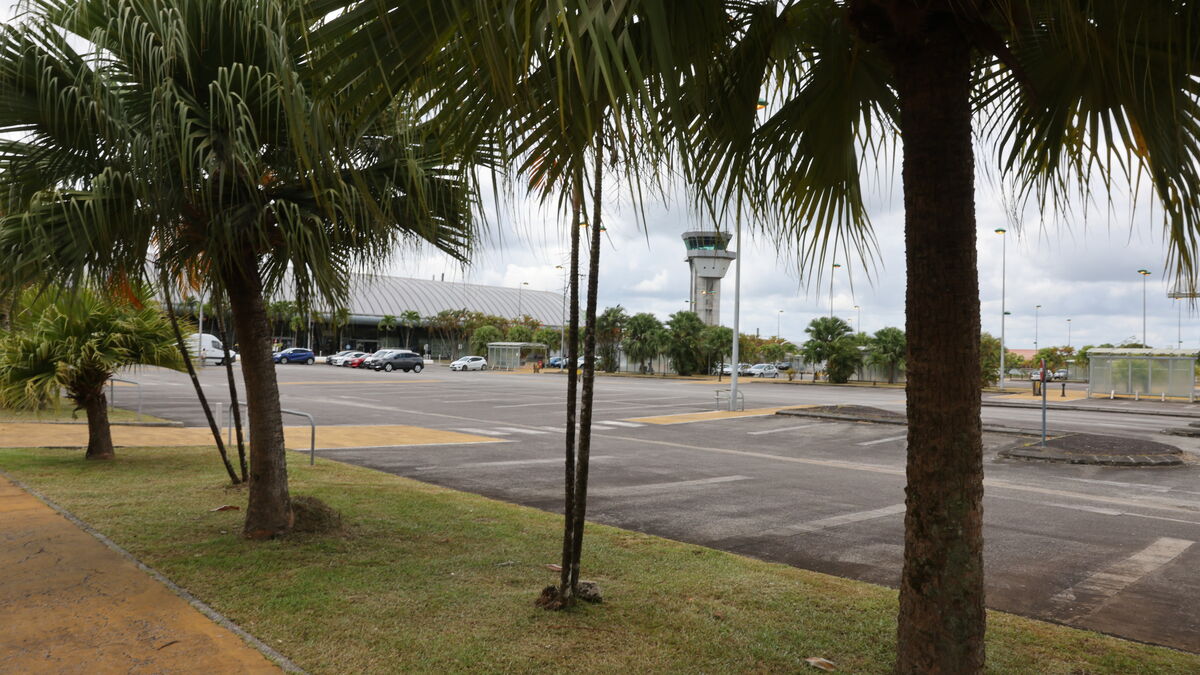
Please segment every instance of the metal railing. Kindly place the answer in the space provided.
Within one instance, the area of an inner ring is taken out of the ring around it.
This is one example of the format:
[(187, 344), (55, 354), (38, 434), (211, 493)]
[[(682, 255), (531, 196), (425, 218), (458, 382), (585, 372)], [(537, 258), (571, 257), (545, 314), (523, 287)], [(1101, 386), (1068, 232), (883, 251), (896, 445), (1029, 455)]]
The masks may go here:
[[(315, 464), (315, 443), (316, 429), (314, 417), (310, 414), (300, 411), (285, 409), (280, 409), (280, 413), (303, 417), (307, 419), (310, 425), (310, 466)], [(226, 416), (224, 402), (217, 402), (218, 429), (222, 426), (226, 427), (227, 446), (232, 446), (232, 435), (233, 417), (232, 412)], [(248, 423), (244, 428), (244, 439), (248, 444), (250, 437)], [(239, 402), (239, 406), (248, 410), (247, 402)]]
[(140, 382), (116, 377), (110, 377), (109, 382), (110, 393), (108, 398), (110, 410), (115, 407), (115, 382), (120, 382), (130, 384), (137, 386), (138, 401), (137, 406), (137, 420), (141, 421), (143, 394)]
[[(733, 406), (729, 405), (729, 399), (731, 391), (728, 389), (718, 389), (715, 394), (716, 398), (716, 410), (734, 410)], [(744, 394), (740, 389), (736, 391), (736, 397), (734, 404), (738, 406), (736, 410), (745, 411)], [(722, 403), (723, 399), (725, 403)]]

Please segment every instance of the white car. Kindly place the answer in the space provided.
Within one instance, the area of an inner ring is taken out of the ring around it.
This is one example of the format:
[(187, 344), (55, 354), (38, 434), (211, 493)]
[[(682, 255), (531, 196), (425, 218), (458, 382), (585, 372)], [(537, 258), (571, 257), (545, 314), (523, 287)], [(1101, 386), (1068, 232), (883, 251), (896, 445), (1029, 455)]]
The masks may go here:
[(464, 356), (451, 363), (450, 368), (451, 371), (462, 371), (477, 370), (481, 371), (487, 369), (487, 362), (483, 357), (477, 356)]
[(349, 361), (352, 359), (368, 355), (367, 353), (353, 350), (345, 351), (329, 357), (327, 357), (326, 364), (340, 367), (347, 366)]
[(753, 365), (749, 370), (749, 374), (753, 377), (765, 377), (778, 378), (778, 370), (775, 365), (767, 363), (761, 363)]

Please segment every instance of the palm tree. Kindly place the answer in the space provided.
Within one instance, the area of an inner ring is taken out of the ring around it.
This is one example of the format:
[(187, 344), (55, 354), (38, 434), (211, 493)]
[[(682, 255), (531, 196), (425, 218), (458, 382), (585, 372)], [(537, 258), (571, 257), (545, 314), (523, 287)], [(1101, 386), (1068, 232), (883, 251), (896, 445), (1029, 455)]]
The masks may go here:
[(626, 324), (622, 346), (629, 360), (639, 364), (639, 372), (645, 373), (647, 369), (646, 363), (658, 356), (660, 350), (655, 338), (655, 331), (662, 330), (662, 323), (651, 313), (639, 313), (630, 317)]
[(121, 368), (143, 364), (182, 370), (185, 362), (176, 347), (170, 323), (144, 292), (134, 291), (127, 299), (118, 299), (85, 286), (72, 292), (52, 288), (43, 292), (27, 291), (21, 296), (18, 310), (12, 318), (12, 331), (0, 336), (0, 402), (13, 407), (38, 407), (57, 400), (60, 390), (86, 412), (88, 427), (87, 459), (112, 459), (115, 455), (109, 425), (105, 384)]
[(412, 310), (406, 310), (400, 315), (399, 319), (406, 330), (405, 347), (412, 349), (411, 337), (413, 328), (420, 325), (421, 319), (419, 312)]
[(389, 314), (383, 316), (377, 324), (378, 331), (382, 334), (386, 334), (396, 329), (397, 324), (397, 317)]
[(328, 322), (334, 333), (333, 353), (341, 351), (341, 330), (350, 324), (350, 314), (348, 308), (344, 307), (337, 307), (328, 316)]
[(629, 318), (623, 307), (618, 306), (606, 308), (596, 319), (598, 352), (600, 357), (600, 367), (607, 372), (615, 372), (619, 365), (618, 354), (617, 350), (621, 342), (624, 327)]
[(877, 331), (871, 339), (868, 362), (888, 369), (888, 383), (895, 383), (897, 369), (903, 366), (906, 352), (906, 336), (901, 329), (894, 327), (886, 327)]
[(0, 100), (28, 102), (0, 115), (0, 135), (18, 134), (22, 141), (5, 141), (0, 158), (0, 243), (9, 285), (39, 276), (73, 283), (84, 273), (139, 278), (152, 258), (174, 278), (189, 268), (227, 291), (240, 344), (249, 414), (251, 476), (244, 534), (255, 539), (286, 534), (292, 523), (278, 390), (269, 350), (270, 329), (264, 300), (287, 272), (306, 307), (316, 296), (332, 304), (346, 294), (352, 267), (379, 267), (402, 239), (427, 240), (457, 258), (470, 248), (469, 196), (454, 158), (443, 155), (426, 114), (418, 118), (395, 103), (366, 116), (338, 101), (323, 74), (308, 69), (318, 53), (307, 51), (306, 30), (318, 18), (302, 0), (92, 0), (36, 3), (22, 23), (0, 27)]
[[(360, 102), (381, 101), (397, 86), (422, 85), (443, 92), (436, 105), (451, 103), (467, 139), (483, 138), (499, 107), (518, 108), (530, 69), (563, 74), (561, 91), (575, 94), (571, 73), (590, 75), (628, 118), (629, 142), (680, 139), (688, 175), (699, 188), (700, 199), (726, 218), (739, 219), (746, 207), (778, 241), (795, 249), (804, 268), (823, 270), (828, 257), (843, 252), (871, 256), (874, 244), (859, 182), (864, 153), (885, 154), (902, 142), (907, 281), (908, 491), (896, 671), (978, 672), (983, 668), (982, 435), (979, 414), (979, 304), (975, 246), (974, 137), (991, 144), (998, 173), (1018, 202), (1043, 211), (1065, 211), (1080, 192), (1086, 204), (1091, 186), (1142, 181), (1162, 206), (1174, 270), (1188, 282), (1195, 282), (1200, 206), (1200, 167), (1192, 161), (1200, 147), (1196, 3), (1179, 0), (998, 0), (986, 2), (955, 0), (698, 0), (676, 3), (577, 0), (440, 3), (436, 13), (417, 0), (384, 0), (343, 23), (360, 30), (328, 59), (349, 65)], [(558, 141), (556, 122), (526, 146), (547, 182), (577, 170), (549, 145)], [(406, 48), (423, 41), (431, 70), (400, 60), (381, 68), (375, 58), (393, 39)], [(559, 99), (543, 99), (546, 119), (584, 127), (592, 121)], [(755, 124), (755, 103), (765, 85), (777, 96), (762, 124)], [(546, 45), (564, 46), (574, 60), (547, 60)], [(490, 68), (455, 67), (473, 58)], [(576, 143), (566, 154), (580, 156), (583, 146)], [(638, 48), (653, 44), (651, 57)]]
[(849, 339), (852, 335), (852, 329), (845, 321), (837, 317), (819, 317), (812, 320), (805, 331), (810, 337), (802, 346), (802, 353), (806, 362), (813, 364), (825, 363), (827, 372), (830, 360), (836, 351), (835, 345), (840, 341)]

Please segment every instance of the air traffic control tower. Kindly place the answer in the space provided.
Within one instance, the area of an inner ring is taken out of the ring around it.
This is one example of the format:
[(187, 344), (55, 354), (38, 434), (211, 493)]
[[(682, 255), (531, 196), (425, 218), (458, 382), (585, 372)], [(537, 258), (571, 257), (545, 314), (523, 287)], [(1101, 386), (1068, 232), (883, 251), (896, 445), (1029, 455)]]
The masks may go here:
[(720, 325), (720, 284), (731, 263), (736, 257), (737, 253), (727, 250), (727, 246), (731, 238), (731, 233), (716, 231), (689, 231), (682, 234), (687, 250), (687, 258), (691, 273), (690, 307), (706, 325)]

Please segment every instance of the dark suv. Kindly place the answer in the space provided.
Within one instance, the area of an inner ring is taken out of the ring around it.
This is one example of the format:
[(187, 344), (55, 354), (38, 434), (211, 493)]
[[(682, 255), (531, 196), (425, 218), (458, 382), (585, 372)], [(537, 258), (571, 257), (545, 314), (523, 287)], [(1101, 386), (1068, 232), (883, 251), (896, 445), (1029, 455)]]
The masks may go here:
[(368, 366), (377, 371), (382, 370), (388, 372), (398, 369), (407, 372), (421, 372), (424, 366), (424, 359), (417, 353), (406, 350), (385, 350), (370, 357)]

